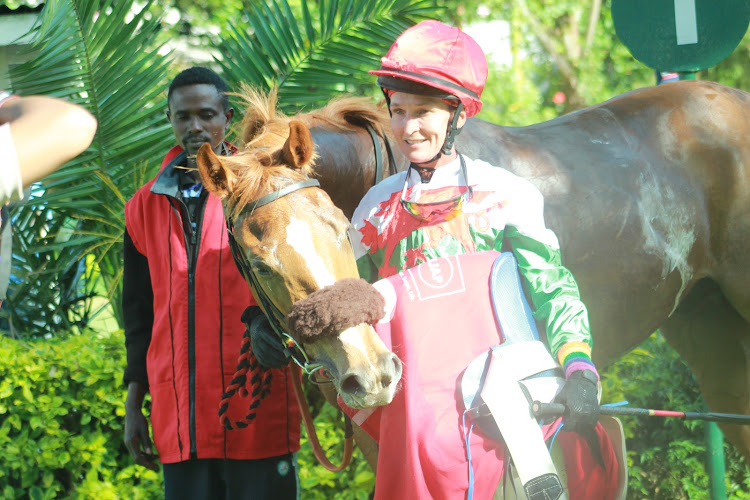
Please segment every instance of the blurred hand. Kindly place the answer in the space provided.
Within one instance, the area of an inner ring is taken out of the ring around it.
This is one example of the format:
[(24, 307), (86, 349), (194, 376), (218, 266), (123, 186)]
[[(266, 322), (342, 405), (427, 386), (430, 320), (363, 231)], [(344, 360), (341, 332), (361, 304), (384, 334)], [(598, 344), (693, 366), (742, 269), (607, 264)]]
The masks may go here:
[(132, 382), (129, 386), (128, 395), (125, 406), (126, 411), (124, 429), (124, 442), (135, 463), (154, 471), (159, 471), (158, 459), (158, 455), (154, 454), (153, 446), (149, 434), (149, 425), (148, 421), (142, 412), (142, 403), (145, 393), (145, 389), (138, 383)]
[(266, 368), (280, 368), (288, 365), (289, 361), (284, 351), (284, 346), (279, 338), (274, 331), (265, 315), (262, 314), (259, 307), (255, 306), (249, 306), (242, 315), (242, 320), (246, 325), (250, 332), (251, 343), (253, 352), (261, 365)]

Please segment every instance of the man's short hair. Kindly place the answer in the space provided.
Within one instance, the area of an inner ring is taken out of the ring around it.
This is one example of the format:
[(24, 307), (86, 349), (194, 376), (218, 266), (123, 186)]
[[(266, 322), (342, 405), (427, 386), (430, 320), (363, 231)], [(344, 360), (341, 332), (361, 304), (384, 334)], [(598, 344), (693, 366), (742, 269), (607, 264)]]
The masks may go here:
[(213, 85), (221, 97), (223, 109), (226, 110), (230, 107), (227, 93), (229, 89), (228, 85), (220, 76), (210, 69), (204, 67), (197, 66), (181, 71), (172, 81), (168, 90), (168, 106), (170, 105), (172, 93), (176, 89), (188, 86), (203, 84)]

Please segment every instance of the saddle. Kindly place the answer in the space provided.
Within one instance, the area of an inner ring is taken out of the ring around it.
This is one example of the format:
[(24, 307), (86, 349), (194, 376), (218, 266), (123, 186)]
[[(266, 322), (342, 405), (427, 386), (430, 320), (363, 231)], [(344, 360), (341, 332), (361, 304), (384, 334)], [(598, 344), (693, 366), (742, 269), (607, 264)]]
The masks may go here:
[[(461, 378), (460, 388), (464, 406), (478, 431), (487, 437), (505, 443), (514, 465), (513, 475), (519, 500), (567, 500), (566, 479), (562, 455), (558, 452), (554, 458), (547, 448), (540, 425), (530, 413), (531, 401), (551, 402), (565, 383), (562, 370), (540, 338), (532, 313), (521, 287), (515, 258), (511, 252), (504, 252), (493, 263), (490, 278), (490, 291), (494, 315), (503, 333), (504, 341), (494, 346), (471, 362)], [(618, 493), (615, 498), (624, 500), (626, 491), (627, 466), (622, 426), (616, 418), (602, 416), (600, 420), (614, 447), (619, 466)]]

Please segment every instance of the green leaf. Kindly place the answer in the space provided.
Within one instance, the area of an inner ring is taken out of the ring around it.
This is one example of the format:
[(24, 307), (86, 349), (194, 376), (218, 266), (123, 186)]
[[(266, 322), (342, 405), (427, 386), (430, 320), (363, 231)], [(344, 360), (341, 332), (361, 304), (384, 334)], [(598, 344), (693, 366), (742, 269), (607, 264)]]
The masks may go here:
[(36, 486), (32, 486), (29, 491), (29, 497), (33, 500), (43, 500), (43, 494), (42, 490), (38, 487)]
[(23, 384), (21, 388), (23, 397), (29, 402), (34, 402), (34, 396), (29, 385), (25, 384)]

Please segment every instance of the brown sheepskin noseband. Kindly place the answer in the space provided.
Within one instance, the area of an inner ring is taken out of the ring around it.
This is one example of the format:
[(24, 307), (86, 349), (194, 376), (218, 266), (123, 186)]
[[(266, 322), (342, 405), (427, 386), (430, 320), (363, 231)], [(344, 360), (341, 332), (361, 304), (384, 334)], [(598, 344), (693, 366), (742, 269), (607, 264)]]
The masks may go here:
[(316, 291), (294, 304), (286, 318), (286, 322), (291, 336), (298, 340), (311, 340), (325, 336), (336, 336), (344, 329), (364, 323), (373, 324), (384, 316), (385, 301), (380, 293), (371, 285), (363, 279), (355, 278), (344, 278), (331, 285)]

